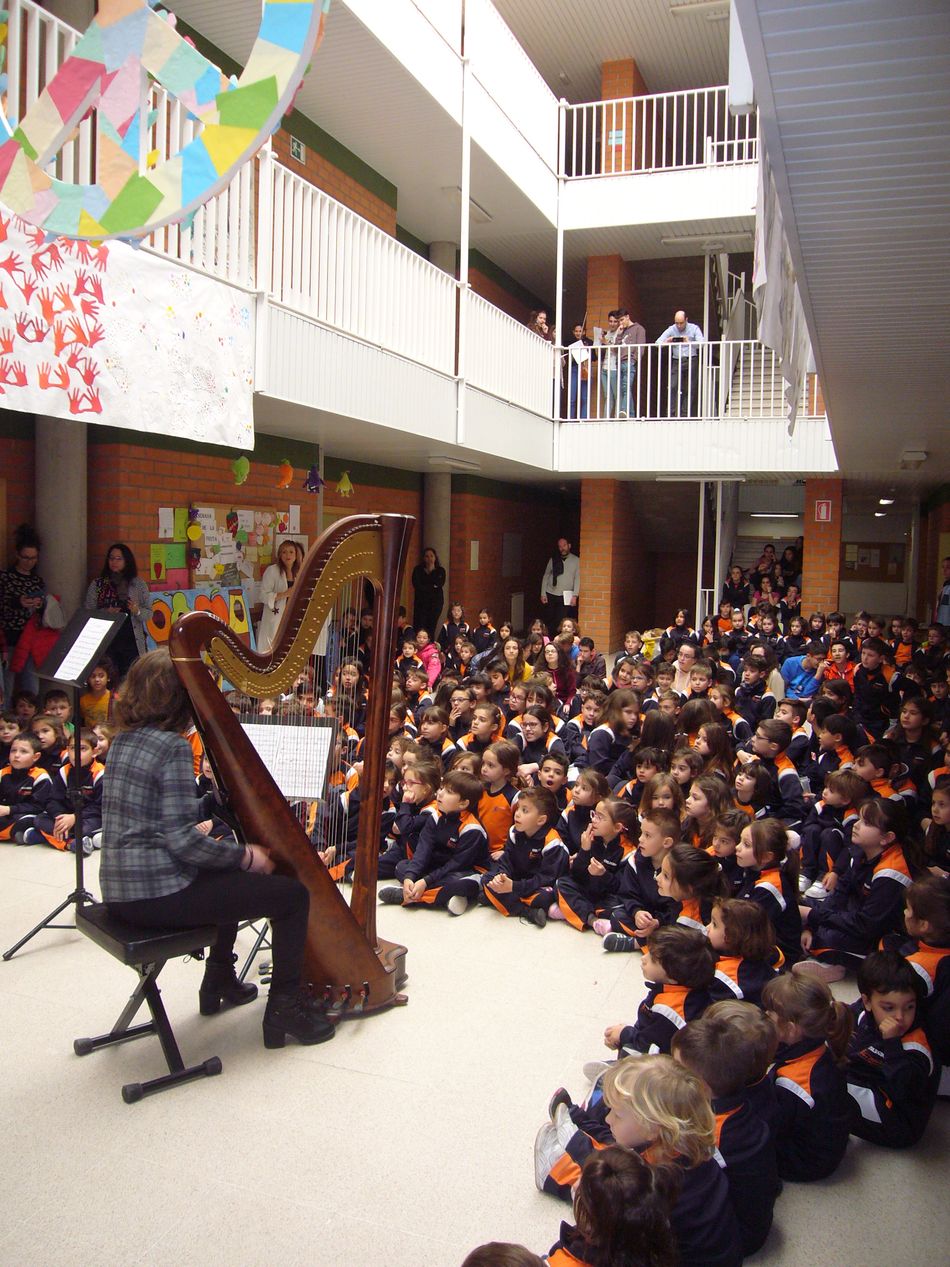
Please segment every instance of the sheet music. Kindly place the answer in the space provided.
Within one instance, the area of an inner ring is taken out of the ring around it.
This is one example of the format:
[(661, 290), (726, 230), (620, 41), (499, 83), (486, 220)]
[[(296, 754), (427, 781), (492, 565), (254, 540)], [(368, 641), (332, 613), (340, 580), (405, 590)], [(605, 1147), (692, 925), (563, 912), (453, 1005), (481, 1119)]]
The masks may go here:
[(264, 723), (242, 723), (242, 727), (283, 794), (288, 799), (322, 799), (325, 792), (328, 765), (332, 754), (335, 725), (331, 720), (323, 724), (291, 725)]
[(57, 678), (68, 681), (79, 681), (83, 673), (94, 659), (97, 651), (107, 635), (113, 628), (113, 621), (94, 616), (90, 616), (57, 671)]

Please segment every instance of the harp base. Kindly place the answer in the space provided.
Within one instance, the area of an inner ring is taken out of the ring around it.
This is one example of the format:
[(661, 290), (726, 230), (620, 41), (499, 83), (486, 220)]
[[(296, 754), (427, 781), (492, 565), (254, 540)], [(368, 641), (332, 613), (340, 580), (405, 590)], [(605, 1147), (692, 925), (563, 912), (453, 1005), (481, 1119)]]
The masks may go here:
[(408, 979), (406, 968), (406, 947), (379, 938), (375, 954), (379, 969), (369, 981), (340, 984), (311, 979), (307, 984), (314, 997), (324, 1001), (328, 1019), (335, 1021), (378, 1012), (392, 1006), (404, 1006), (409, 1000), (400, 991)]

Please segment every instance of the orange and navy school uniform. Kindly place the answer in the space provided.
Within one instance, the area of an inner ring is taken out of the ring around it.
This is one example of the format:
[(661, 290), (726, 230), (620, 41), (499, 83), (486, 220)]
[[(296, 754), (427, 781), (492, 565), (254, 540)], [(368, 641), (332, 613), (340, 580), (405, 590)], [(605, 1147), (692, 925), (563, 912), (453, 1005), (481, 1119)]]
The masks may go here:
[(623, 1027), (620, 1036), (620, 1049), (625, 1054), (669, 1054), (673, 1036), (691, 1021), (698, 1019), (711, 1004), (712, 997), (706, 988), (691, 988), (673, 983), (656, 984), (648, 983), (651, 987), (639, 1007), (636, 1024)]
[(495, 735), (486, 740), (476, 738), (473, 733), (469, 731), (461, 736), (455, 741), (457, 749), (464, 752), (471, 753), (475, 755), (482, 756), (488, 747), (500, 737)]
[[(506, 915), (516, 914), (527, 908), (547, 908), (555, 900), (557, 879), (567, 871), (569, 864), (568, 853), (556, 830), (545, 825), (535, 835), (529, 836), (512, 826), (502, 856), (482, 878), (482, 901)], [(497, 874), (507, 874), (512, 880), (512, 891), (505, 893), (495, 893), (487, 884)]]
[(658, 869), (654, 868), (653, 861), (642, 854), (638, 848), (628, 854), (621, 870), (617, 899), (609, 914), (612, 929), (633, 937), (638, 936), (635, 920), (637, 914), (643, 911), (659, 920), (661, 924), (672, 923), (676, 917), (678, 905), (674, 899), (661, 896), (658, 891), (657, 882)]
[(606, 723), (601, 723), (591, 733), (588, 740), (588, 766), (607, 776), (615, 763), (624, 753), (629, 745), (631, 737), (629, 734), (616, 732)]
[[(619, 887), (620, 870), (625, 856), (622, 834), (618, 834), (613, 841), (594, 840), (590, 850), (578, 849), (571, 861), (569, 873), (560, 877), (557, 883), (558, 905), (566, 920), (571, 926), (582, 932), (597, 917), (608, 917)], [(604, 875), (591, 875), (589, 868), (590, 861), (595, 858), (604, 865)]]
[(200, 733), (194, 727), (184, 736), (192, 750), (194, 769), (194, 775), (196, 779), (201, 776), (201, 770), (204, 753), (204, 745)]
[(905, 894), (913, 879), (901, 846), (896, 841), (875, 859), (868, 859), (862, 851), (853, 849), (845, 855), (847, 866), (838, 865), (839, 883), (830, 896), (809, 911), (805, 925), (814, 935), (810, 953), (829, 962), (851, 963), (873, 951), (885, 935), (900, 929)]
[(38, 764), (24, 770), (18, 770), (8, 765), (0, 771), (0, 804), (9, 806), (10, 814), (0, 821), (0, 840), (10, 840), (14, 832), (25, 830), (33, 826), (35, 818), (46, 810), (52, 790), (52, 781), (48, 772)]
[(797, 769), (784, 751), (774, 758), (766, 757), (760, 758), (761, 764), (769, 774), (771, 785), (768, 804), (766, 808), (769, 815), (781, 819), (788, 827), (796, 827), (804, 819), (805, 809), (801, 781)]
[(723, 879), (728, 887), (730, 897), (734, 895), (742, 885), (742, 870), (737, 861), (735, 853), (722, 857), (717, 857), (714, 844), (706, 847), (705, 852), (718, 860)]
[[(53, 780), (45, 812), (36, 816), (32, 825), (34, 829), (40, 832), (48, 843), (58, 850), (65, 850), (70, 842), (57, 839), (53, 833), (56, 818), (60, 815), (73, 813), (73, 809), (69, 784), (72, 768), (71, 764), (65, 764), (57, 773)], [(82, 797), (82, 830), (84, 836), (91, 836), (102, 830), (102, 776), (106, 767), (94, 759), (88, 766), (82, 768), (80, 778), (80, 793)]]
[(579, 806), (572, 800), (562, 813), (559, 820), (557, 830), (569, 853), (572, 857), (579, 850), (581, 837), (584, 831), (589, 827), (593, 806)]
[(550, 1249), (544, 1260), (551, 1267), (590, 1267), (591, 1259), (591, 1252), (584, 1237), (577, 1228), (562, 1221), (558, 1240)]
[(676, 914), (672, 922), (704, 933), (711, 917), (712, 905), (712, 899), (700, 899), (693, 897), (687, 897), (682, 901), (676, 903)]
[(908, 1147), (918, 1142), (926, 1127), (935, 1099), (938, 1070), (934, 1063), (931, 1048), (923, 1028), (914, 1027), (901, 1037), (883, 1039), (872, 1015), (857, 1001), (851, 1005), (855, 1023), (848, 1050), (847, 1089), (852, 1102), (850, 1132), (870, 1142), (894, 1148)]
[[(563, 744), (554, 731), (550, 730), (538, 740), (531, 742), (526, 742), (522, 733), (515, 741), (522, 750), (522, 764), (529, 764), (536, 763), (539, 767), (547, 755), (558, 755), (566, 758), (567, 755)], [(530, 777), (536, 786), (539, 781), (536, 773)]]
[(36, 765), (46, 770), (52, 780), (56, 777), (64, 764), (69, 758), (68, 749), (57, 749), (51, 748), (40, 751), (36, 756)]
[(483, 790), (478, 807), (478, 816), (487, 834), (489, 853), (494, 854), (504, 849), (513, 823), (513, 814), (518, 795), (518, 790), (507, 781), (497, 793), (492, 793), (486, 786)]
[(440, 768), (444, 770), (450, 759), (458, 750), (456, 745), (447, 734), (441, 741), (432, 742), (420, 737), (417, 742), (424, 752), (430, 752), (439, 763)]
[(571, 764), (578, 770), (586, 768), (589, 762), (589, 755), (588, 750), (589, 738), (594, 728), (585, 726), (582, 718), (578, 715), (565, 723), (559, 735)]
[(736, 897), (755, 901), (766, 912), (774, 930), (777, 944), (790, 967), (802, 957), (801, 946), (802, 923), (798, 903), (799, 899), (797, 889), (782, 866), (772, 866), (759, 871), (752, 868), (746, 868)]
[(753, 730), (748, 721), (738, 712), (733, 707), (720, 713), (721, 723), (726, 729), (730, 739), (735, 747), (742, 746), (750, 742), (752, 738)]
[(402, 801), (396, 806), (392, 821), (389, 825), (389, 834), (387, 846), (379, 858), (377, 875), (379, 879), (403, 879), (401, 872), (413, 857), (423, 828), (437, 810), (437, 803), (433, 800), (424, 805)]
[(917, 1019), (921, 1021), (938, 1065), (950, 1065), (950, 946), (934, 946), (912, 939), (896, 946), (925, 984), (926, 997), (920, 1007)]
[(422, 660), (417, 654), (409, 657), (401, 655), (395, 661), (395, 670), (400, 676), (404, 676), (410, 669), (426, 669)]
[(807, 1182), (826, 1179), (836, 1170), (845, 1153), (849, 1136), (851, 1111), (844, 1069), (839, 1066), (825, 1041), (807, 1037), (796, 1043), (779, 1046), (771, 1075), (775, 1088), (775, 1114), (773, 1125), (780, 1178), (794, 1182)]
[(477, 816), (468, 810), (444, 815), (437, 807), (427, 807), (426, 818), (414, 855), (404, 868), (402, 878), (414, 881), (425, 879), (426, 889), (420, 900), (421, 904), (445, 908), (450, 898), (457, 895), (472, 899), (478, 896), (479, 888), (479, 875), (487, 869), (489, 862), (487, 835)]
[(800, 830), (801, 839), (800, 854), (802, 874), (813, 880), (833, 869), (842, 851), (850, 845), (851, 832), (858, 815), (855, 807), (835, 807), (826, 805), (822, 799), (812, 805)]
[(791, 740), (785, 753), (799, 774), (804, 773), (804, 767), (809, 758), (809, 753), (812, 734), (812, 726), (807, 722), (803, 725), (794, 727)]
[(758, 1092), (742, 1089), (733, 1095), (712, 1098), (711, 1104), (715, 1117), (715, 1160), (726, 1173), (730, 1202), (738, 1222), (743, 1254), (749, 1256), (757, 1252), (764, 1244), (772, 1225), (774, 1205), (780, 1186), (775, 1147), (769, 1122), (757, 1110)]
[(761, 995), (765, 985), (778, 974), (778, 964), (784, 962), (784, 958), (779, 951), (769, 960), (754, 960), (739, 956), (720, 954), (717, 959), (714, 978), (709, 988), (714, 1001), (746, 1001), (762, 1007)]

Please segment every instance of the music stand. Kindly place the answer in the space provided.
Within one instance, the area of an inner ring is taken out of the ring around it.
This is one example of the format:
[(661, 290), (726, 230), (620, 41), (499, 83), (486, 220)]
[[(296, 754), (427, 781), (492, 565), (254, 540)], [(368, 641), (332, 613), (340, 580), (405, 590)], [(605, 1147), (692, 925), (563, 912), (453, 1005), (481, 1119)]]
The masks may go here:
[(81, 779), (81, 721), (78, 708), (79, 690), (84, 687), (90, 671), (103, 656), (126, 617), (125, 613), (108, 614), (104, 612), (83, 610), (76, 613), (66, 625), (44, 664), (43, 677), (72, 690), (75, 699), (73, 759), (70, 777), (70, 800), (74, 813), (74, 843), (76, 876), (74, 889), (57, 907), (1, 956), (5, 962), (40, 931), (49, 928), (71, 928), (75, 926), (53, 922), (67, 907), (93, 903), (94, 899), (84, 886), (84, 866)]

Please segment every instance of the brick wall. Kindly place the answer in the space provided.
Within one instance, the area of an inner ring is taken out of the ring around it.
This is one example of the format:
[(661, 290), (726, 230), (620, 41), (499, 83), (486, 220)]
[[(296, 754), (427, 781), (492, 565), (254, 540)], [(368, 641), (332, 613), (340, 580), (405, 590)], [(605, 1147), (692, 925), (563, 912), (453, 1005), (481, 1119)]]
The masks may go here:
[(582, 583), (580, 614), (582, 632), (592, 637), (599, 648), (606, 652), (617, 650), (622, 644), (623, 634), (627, 628), (648, 626), (652, 613), (656, 562), (643, 545), (637, 526), (633, 484), (624, 481), (608, 479), (584, 479), (581, 485), (581, 537)]
[[(501, 495), (487, 491), (464, 491), (464, 484), (453, 482), (451, 540), (451, 594), (446, 595), (447, 601), (457, 600), (462, 603), (472, 624), (479, 607), (486, 606), (494, 613), (496, 623), (509, 617), (512, 594), (522, 592), (525, 597), (524, 613), (526, 625), (544, 612), (539, 600), (541, 581), (545, 567), (559, 537), (565, 534), (576, 547), (578, 540), (578, 507), (553, 492), (550, 496), (520, 495), (512, 488)], [(502, 577), (503, 536), (507, 531), (522, 534), (522, 566), (518, 576)], [(477, 572), (470, 569), (472, 540), (479, 541), (479, 563)]]
[[(674, 314), (678, 309), (684, 309), (689, 319), (701, 325), (703, 320), (704, 276), (704, 259), (700, 256), (637, 261), (635, 267), (642, 314), (641, 319), (645, 327), (648, 341), (654, 340), (672, 323)], [(705, 331), (706, 337), (710, 338), (710, 332)]]
[(375, 225), (394, 236), (396, 231), (396, 209), (367, 189), (355, 179), (329, 161), (310, 147), (306, 145), (306, 161), (302, 164), (290, 156), (290, 132), (285, 128), (281, 128), (273, 136), (274, 157), (283, 165)]
[[(806, 480), (805, 491), (803, 582), (802, 606), (805, 611), (821, 610), (827, 613), (837, 608), (839, 600), (840, 556), (842, 525), (842, 480), (838, 478)], [(817, 500), (831, 500), (831, 521), (826, 523), (815, 522), (815, 504)]]
[(634, 320), (644, 321), (635, 266), (618, 255), (589, 257), (587, 269), (587, 327), (589, 333), (595, 325), (606, 329), (608, 311), (624, 306), (629, 309)]
[(942, 559), (949, 553), (946, 538), (950, 533), (950, 486), (946, 485), (936, 491), (922, 514), (920, 526), (920, 549), (916, 611), (918, 617), (932, 619), (936, 595), (943, 583), (942, 568)]
[[(644, 132), (638, 118), (628, 106), (623, 112), (606, 111), (604, 117), (604, 137), (601, 171), (630, 171), (635, 149), (638, 165)], [(612, 101), (647, 95), (648, 88), (635, 60), (631, 58), (601, 63), (601, 100)], [(623, 129), (623, 145), (607, 145), (607, 133)], [(646, 136), (651, 134), (652, 120), (648, 118), (646, 124)]]
[(530, 311), (523, 300), (513, 295), (494, 279), (487, 276), (477, 268), (471, 267), (469, 271), (469, 281), (473, 291), (518, 321), (526, 324), (529, 318)]
[(0, 436), (0, 466), (5, 484), (5, 516), (3, 546), (0, 556), (0, 566), (7, 567), (12, 559), (13, 549), (12, 539), (14, 530), (21, 523), (32, 523), (34, 518), (34, 446), (32, 438)]

